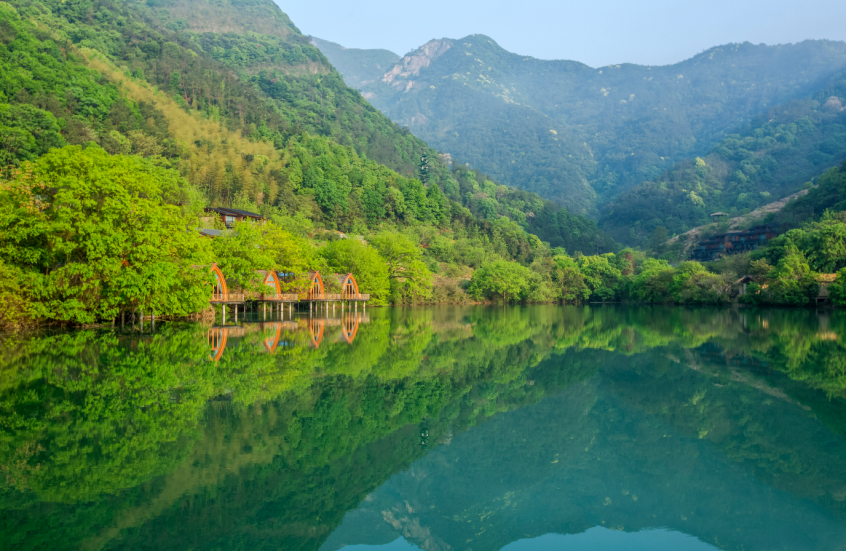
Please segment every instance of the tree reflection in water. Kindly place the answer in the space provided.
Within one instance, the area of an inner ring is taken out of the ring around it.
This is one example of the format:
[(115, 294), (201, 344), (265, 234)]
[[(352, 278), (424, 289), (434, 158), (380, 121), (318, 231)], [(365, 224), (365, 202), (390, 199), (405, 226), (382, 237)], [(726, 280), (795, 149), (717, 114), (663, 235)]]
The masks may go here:
[[(620, 527), (627, 531), (662, 526), (692, 534), (723, 549), (762, 548), (776, 541), (807, 541), (811, 550), (845, 540), (846, 469), (842, 465), (846, 427), (845, 316), (839, 312), (767, 310), (539, 306), (506, 308), (454, 307), (373, 310), (365, 320), (324, 321), (316, 348), (314, 322), (273, 320), (236, 327), (161, 324), (154, 336), (91, 331), (7, 337), (0, 348), (0, 484), (3, 540), (12, 549), (196, 548), (205, 549), (316, 548), (344, 543), (391, 541), (401, 534), (424, 549), (449, 548), (498, 548), (527, 534), (579, 533), (593, 526)], [(373, 537), (349, 529), (356, 517)]]

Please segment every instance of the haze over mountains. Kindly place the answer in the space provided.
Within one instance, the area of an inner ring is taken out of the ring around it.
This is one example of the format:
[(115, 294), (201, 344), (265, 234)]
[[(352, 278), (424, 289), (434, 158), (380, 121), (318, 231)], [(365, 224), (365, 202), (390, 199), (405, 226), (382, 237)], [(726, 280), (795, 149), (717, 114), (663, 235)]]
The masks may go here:
[[(402, 57), (388, 71), (382, 68), (395, 58), (385, 51), (345, 49), (323, 40), (312, 39), (335, 67), (376, 107), (424, 140), (502, 181), (556, 200), (576, 212), (599, 217), (618, 239), (637, 241), (663, 225), (673, 233), (701, 222), (712, 209), (750, 209), (791, 192), (846, 156), (846, 138), (843, 134), (845, 94), (840, 86), (846, 61), (846, 44), (839, 41), (808, 41), (791, 45), (766, 46), (746, 43), (717, 46), (675, 65), (650, 67), (627, 64), (593, 68), (575, 61), (544, 61), (507, 52), (483, 34), (463, 38), (434, 40)], [(813, 124), (800, 139), (793, 130), (788, 146), (777, 152), (760, 144), (746, 144), (745, 151), (756, 150), (754, 157), (770, 157), (789, 168), (770, 166), (768, 173), (781, 173), (777, 181), (762, 180), (757, 172), (732, 180), (743, 159), (719, 159), (709, 184), (704, 181), (678, 187), (676, 198), (650, 198), (663, 209), (662, 217), (646, 211), (621, 218), (613, 200), (624, 192), (649, 181), (674, 182), (686, 159), (706, 155), (730, 134), (785, 134), (785, 129), (762, 129), (776, 121), (788, 126), (806, 118)], [(642, 222), (631, 237), (633, 222)]]

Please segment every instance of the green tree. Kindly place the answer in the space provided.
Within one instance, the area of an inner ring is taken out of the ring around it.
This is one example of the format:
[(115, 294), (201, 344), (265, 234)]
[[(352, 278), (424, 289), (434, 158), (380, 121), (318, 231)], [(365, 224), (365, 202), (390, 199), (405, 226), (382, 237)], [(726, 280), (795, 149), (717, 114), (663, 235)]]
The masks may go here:
[(208, 242), (190, 229), (191, 221), (175, 203), (191, 196), (186, 183), (178, 173), (138, 157), (111, 156), (98, 147), (70, 146), (53, 150), (34, 163), (28, 163), (0, 188), (0, 259), (10, 266), (16, 266), (25, 273), (26, 292), (39, 306), (39, 314), (45, 318), (76, 323), (86, 323), (113, 318), (122, 310), (140, 309), (168, 315), (180, 315), (200, 311), (208, 301), (207, 274), (192, 267), (210, 261)]
[(846, 223), (844, 223), (844, 212), (837, 215), (827, 209), (820, 221), (814, 225), (809, 237), (810, 242), (807, 246), (807, 258), (810, 266), (816, 271), (827, 273), (832, 273), (846, 266)]
[[(267, 222), (264, 226), (249, 228), (248, 233), (257, 228), (259, 235), (252, 238), (257, 240), (255, 251), (260, 250), (260, 254), (251, 258), (254, 263), (264, 263), (274, 270), (299, 276), (313, 270), (321, 270), (323, 266), (315, 248), (303, 237), (290, 232), (272, 222)], [(303, 283), (300, 277), (285, 278), (284, 285), (289, 289), (283, 289), (283, 292), (292, 288), (299, 288)]]
[(670, 290), (675, 272), (666, 260), (650, 259), (644, 261), (638, 274), (633, 277), (630, 287), (630, 296), (635, 300), (654, 303), (664, 303), (673, 301)]
[(805, 305), (812, 301), (818, 292), (819, 286), (811, 271), (805, 256), (794, 243), (789, 243), (785, 248), (784, 253), (776, 266), (768, 276), (769, 284), (767, 291), (767, 297), (771, 303), (782, 305), (797, 306)]
[(53, 114), (29, 105), (16, 105), (0, 104), (0, 167), (11, 165), (17, 166), (20, 161), (28, 160), (33, 161), (53, 148), (64, 146), (64, 140), (61, 135), (58, 122)]
[(338, 273), (352, 273), (356, 279), (360, 291), (371, 295), (372, 305), (386, 305), (390, 298), (390, 284), (387, 265), (385, 260), (376, 249), (355, 238), (348, 238), (330, 242), (319, 251), (330, 271)]
[(278, 270), (277, 256), (281, 249), (273, 239), (277, 232), (259, 225), (251, 221), (242, 221), (235, 224), (233, 229), (212, 240), (214, 259), (226, 278), (230, 291), (238, 289), (256, 291), (262, 288), (263, 282), (258, 280), (255, 274), (256, 270)]
[(532, 272), (527, 268), (516, 263), (503, 260), (499, 260), (487, 264), (473, 273), (468, 291), (474, 298), (481, 299), (501, 300), (505, 302), (517, 302), (523, 300), (530, 290), (532, 278)]
[(582, 256), (577, 258), (576, 262), (585, 279), (587, 285), (591, 291), (591, 296), (603, 301), (613, 300), (617, 293), (617, 285), (621, 276), (621, 271), (614, 264), (615, 256), (612, 252), (607, 254), (592, 256)]
[(829, 290), (833, 303), (838, 306), (846, 306), (846, 267), (837, 272), (837, 274), (833, 283), (829, 285)]
[(386, 262), (392, 295), (396, 301), (411, 302), (425, 299), (431, 293), (432, 275), (425, 263), (423, 262), (421, 249), (405, 235), (395, 232), (385, 232), (378, 233), (372, 240), (372, 244)]
[(560, 299), (565, 302), (576, 302), (588, 299), (591, 292), (586, 283), (584, 277), (575, 261), (571, 258), (565, 255), (559, 255), (554, 257), (555, 266), (552, 271), (551, 277), (560, 293)]
[(728, 300), (728, 287), (721, 276), (708, 272), (701, 263), (693, 261), (687, 261), (680, 264), (673, 275), (670, 290), (673, 301), (679, 304), (719, 304)]

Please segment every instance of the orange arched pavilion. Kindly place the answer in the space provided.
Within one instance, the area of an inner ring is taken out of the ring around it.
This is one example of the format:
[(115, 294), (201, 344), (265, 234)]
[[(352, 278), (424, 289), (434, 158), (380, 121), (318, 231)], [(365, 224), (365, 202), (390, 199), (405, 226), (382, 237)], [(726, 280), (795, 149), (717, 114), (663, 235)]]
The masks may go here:
[(345, 274), (334, 274), (341, 288), (341, 296), (342, 300), (355, 301), (366, 301), (370, 299), (370, 295), (365, 293), (360, 292), (358, 284), (352, 273)]

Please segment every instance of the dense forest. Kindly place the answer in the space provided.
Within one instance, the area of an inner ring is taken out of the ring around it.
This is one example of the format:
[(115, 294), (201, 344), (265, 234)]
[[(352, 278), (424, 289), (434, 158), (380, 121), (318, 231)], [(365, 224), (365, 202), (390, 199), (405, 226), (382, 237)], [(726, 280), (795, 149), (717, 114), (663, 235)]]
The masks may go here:
[[(2, 293), (22, 306), (4, 317), (3, 326), (52, 320), (89, 323), (128, 308), (181, 316), (199, 307), (199, 278), (184, 276), (185, 267), (214, 261), (244, 273), (252, 269), (354, 269), (353, 258), (327, 250), (317, 254), (327, 230), (346, 232), (385, 246), (378, 253), (390, 255), (388, 243), (398, 240), (415, 251), (399, 273), (387, 273), (392, 286), (378, 297), (377, 303), (432, 300), (431, 272), (445, 281), (446, 295), (467, 296), (457, 287), (473, 270), (496, 260), (527, 266), (556, 247), (593, 254), (617, 248), (593, 223), (533, 194), (499, 185), (480, 172), (443, 157), (405, 129), (397, 127), (345, 84), (339, 74), (271, 2), (247, 0), (210, 5), (189, 0), (121, 3), (110, 0), (25, 0), (0, 5), (0, 109), (2, 176), (0, 200), (9, 216), (2, 221), (0, 268), (6, 276)], [(246, 229), (213, 245), (189, 236), (169, 251), (132, 247), (152, 226), (132, 228), (129, 218), (163, 220), (153, 241), (164, 243), (177, 225), (196, 227), (205, 205), (235, 206), (265, 214), (279, 231), (259, 235)], [(162, 279), (159, 292), (143, 298), (139, 291), (153, 281), (141, 265), (163, 261), (172, 277)], [(85, 222), (97, 219), (101, 233), (116, 236), (107, 258), (94, 258), (97, 237), (83, 227)], [(86, 197), (91, 192), (131, 199), (143, 209), (124, 203), (119, 216)], [(243, 258), (250, 239), (264, 239), (266, 254)], [(276, 15), (272, 31), (249, 23), (266, 12)], [(54, 202), (64, 194), (83, 208), (75, 215)], [(438, 240), (440, 255), (430, 253), (429, 240)], [(73, 244), (58, 253), (56, 239)], [(226, 27), (227, 33), (208, 33), (208, 27)], [(196, 7), (203, 16), (183, 18)]]
[(625, 242), (647, 245), (654, 233), (675, 235), (708, 222), (710, 213), (724, 212), (732, 216), (746, 214), (757, 207), (809, 187), (820, 174), (846, 157), (846, 111), (840, 98), (846, 99), (846, 73), (840, 72), (810, 97), (774, 107), (756, 117), (748, 126), (724, 139), (705, 155), (678, 163), (658, 178), (624, 193), (604, 207), (600, 223), (614, 237)]
[[(812, 302), (828, 274), (842, 270), (840, 215), (794, 214), (792, 228), (809, 222), (811, 235), (835, 233), (826, 241), (789, 234), (766, 251), (708, 267), (692, 262), (671, 266), (656, 239), (695, 223), (714, 205), (745, 209), (777, 193), (793, 191), (791, 182), (837, 160), (843, 134), (840, 79), (829, 80), (815, 97), (775, 108), (741, 135), (731, 136), (689, 168), (678, 168), (675, 183), (654, 186), (668, 202), (657, 213), (637, 210), (659, 200), (640, 202), (626, 195), (624, 213), (639, 213), (627, 231), (614, 228), (622, 240), (637, 242), (654, 250), (621, 249), (597, 224), (533, 193), (499, 184), (483, 172), (435, 150), (389, 120), (344, 83), (339, 73), (276, 7), (263, 0), (208, 3), (191, 0), (117, 3), (112, 0), (24, 0), (0, 6), (0, 113), (2, 170), (0, 236), (0, 295), (16, 307), (0, 313), (0, 325), (9, 328), (52, 322), (83, 324), (112, 321), (124, 311), (182, 317), (204, 311), (209, 277), (194, 267), (215, 263), (247, 289), (256, 270), (355, 272), (376, 305), (410, 303), (630, 301), (719, 304), (741, 299), (737, 278), (754, 273), (769, 290), (755, 295), (761, 303), (800, 305)], [(231, 206), (261, 213), (269, 221), (261, 229), (245, 224), (213, 241), (192, 230), (207, 222), (201, 209), (209, 205)], [(739, 49), (731, 55), (752, 59), (775, 55), (771, 50)], [(278, 20), (271, 31), (249, 23), (266, 12)], [(819, 73), (832, 62), (835, 43), (813, 68)], [(791, 59), (821, 45), (812, 43), (782, 54)], [(841, 293), (843, 274), (832, 285), (832, 299), (842, 305)], [(787, 279), (799, 283), (782, 286), (767, 283)]]
[[(729, 176), (738, 169), (747, 151), (767, 150), (786, 174), (769, 191), (774, 196), (786, 187), (796, 187), (846, 156), (839, 129), (828, 127), (830, 117), (815, 113), (833, 96), (846, 103), (846, 95), (830, 82), (846, 63), (846, 43), (811, 40), (792, 45), (730, 44), (712, 48), (689, 59), (669, 66), (612, 65), (595, 69), (574, 61), (544, 61), (506, 51), (484, 34), (433, 41), (409, 53), (379, 80), (359, 87), (374, 105), (436, 147), (473, 164), (503, 182), (555, 199), (579, 213), (598, 213), (597, 209), (635, 185), (653, 181), (685, 159), (705, 156), (710, 149), (745, 127), (758, 127), (775, 116), (772, 125), (798, 123), (800, 128), (790, 130), (798, 143), (778, 142), (783, 147), (798, 146), (799, 151), (777, 151), (773, 144), (725, 143), (731, 153)], [(360, 59), (359, 73), (372, 54), (358, 50), (339, 50), (316, 43), (337, 67), (352, 67), (356, 58)], [(615, 238), (628, 240), (628, 219), (624, 213), (617, 223)], [(756, 141), (786, 129), (765, 129), (763, 134), (748, 133)], [(804, 128), (798, 121), (808, 115), (813, 129)], [(755, 204), (753, 193), (749, 194), (740, 209)], [(744, 172), (754, 186), (761, 187), (753, 174)], [(713, 178), (724, 178), (722, 163)], [(656, 218), (680, 216), (675, 211)], [(782, 112), (767, 113), (783, 104)], [(787, 181), (792, 177), (806, 178), (799, 182)], [(731, 137), (742, 142), (747, 134)], [(647, 225), (656, 216), (640, 220)], [(763, 170), (774, 170), (770, 163)]]

